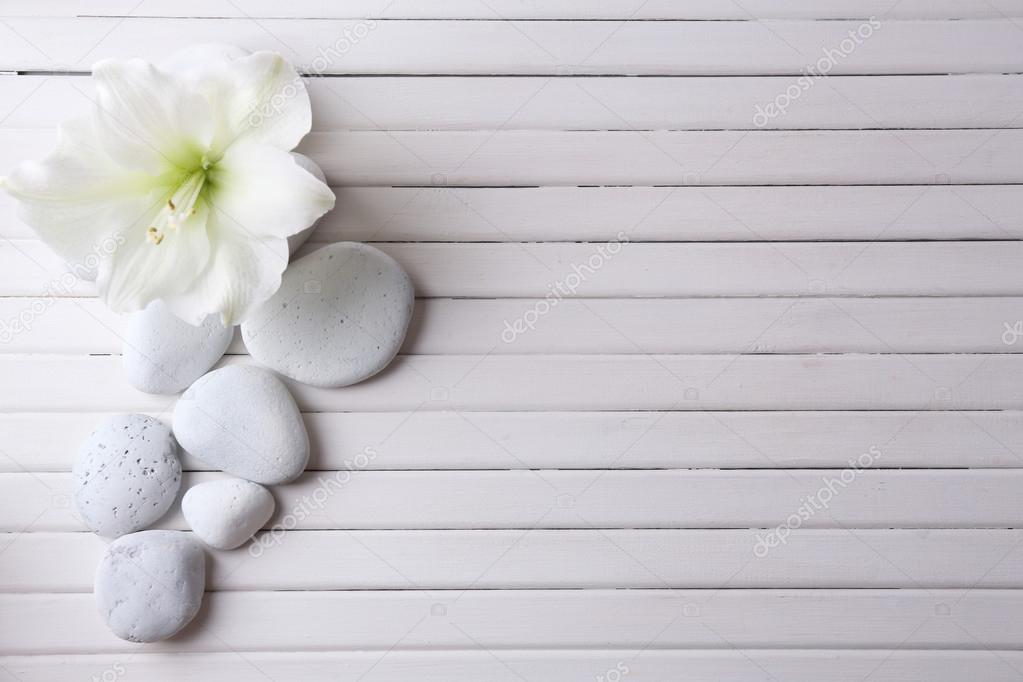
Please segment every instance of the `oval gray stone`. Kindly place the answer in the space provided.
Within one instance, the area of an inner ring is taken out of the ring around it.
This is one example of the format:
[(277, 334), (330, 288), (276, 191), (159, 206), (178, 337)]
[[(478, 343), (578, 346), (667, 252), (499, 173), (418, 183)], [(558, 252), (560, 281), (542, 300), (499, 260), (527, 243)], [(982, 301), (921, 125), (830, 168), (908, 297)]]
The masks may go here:
[(205, 588), (205, 556), (200, 544), (187, 534), (179, 531), (152, 530), (122, 536), (109, 545), (96, 571), (94, 593), (100, 615), (111, 631), (122, 639), (134, 642), (155, 642), (172, 636), (192, 620), (200, 608)]
[(187, 491), (182, 500), (182, 512), (186, 521), (197, 537), (206, 544), (217, 549), (229, 550), (240, 546), (250, 539), (272, 516), (275, 506), (275, 501), (271, 493), (264, 487), (246, 480), (234, 478), (204, 482), (192, 487)]
[(113, 416), (98, 426), (81, 446), (72, 468), (73, 496), (78, 515), (89, 528), (106, 537), (116, 537), (148, 527), (164, 515), (174, 502), (181, 482), (181, 469), (176, 444), (169, 428), (154, 418), (140, 414), (124, 414)]
[(211, 315), (199, 326), (192, 326), (174, 315), (162, 301), (154, 301), (143, 310), (132, 314), (129, 320), (123, 351), (122, 362), (129, 383), (140, 391), (153, 394), (173, 394), (181, 392), (210, 369), (223, 355), (234, 337), (234, 327), (224, 328), (218, 315)]
[(343, 387), (365, 380), (385, 368), (398, 352), (403, 342), (414, 308), (414, 290), (410, 279), (398, 263), (378, 249), (361, 243), (341, 242), (326, 246), (292, 263), (284, 273), (280, 289), (265, 303), (256, 309), (242, 325), (243, 338), (251, 355), (260, 362), (299, 382), (322, 387)]
[(173, 431), (181, 447), (205, 463), (236, 476), (261, 484), (277, 484), (292, 480), (304, 471), (309, 453), (309, 440), (300, 411), (286, 386), (272, 372), (250, 365), (231, 365), (206, 374), (192, 385), (177, 402), (173, 415)]

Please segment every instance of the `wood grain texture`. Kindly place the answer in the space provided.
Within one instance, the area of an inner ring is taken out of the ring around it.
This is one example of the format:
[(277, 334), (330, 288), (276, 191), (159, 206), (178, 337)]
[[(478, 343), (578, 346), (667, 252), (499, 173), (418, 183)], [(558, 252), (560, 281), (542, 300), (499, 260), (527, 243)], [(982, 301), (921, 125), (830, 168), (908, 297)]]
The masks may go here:
[[(274, 488), (278, 509), (267, 528), (280, 524), (278, 534), (289, 529), (436, 529), (773, 528), (782, 524), (805, 528), (1014, 528), (1023, 525), (1023, 502), (1018, 493), (1023, 477), (1021, 470), (892, 471), (857, 470), (851, 467), (843, 470), (720, 471), (712, 470), (608, 471), (496, 471), (306, 472), (296, 482)], [(86, 531), (70, 505), (71, 475), (64, 473), (0, 474), (0, 529), (6, 532)], [(184, 485), (223, 478), (225, 473), (199, 472), (184, 475)], [(182, 530), (186, 527), (179, 511), (172, 511), (156, 527)]]
[[(895, 298), (813, 298), (611, 299), (566, 299), (549, 308), (535, 299), (419, 299), (402, 353), (409, 355), (492, 354), (574, 354), (615, 353), (625, 354), (730, 353), (785, 354), (812, 353), (1014, 353), (1023, 351), (1023, 333), (1017, 334), (1016, 322), (1023, 317), (1023, 297), (948, 298)], [(0, 298), (0, 353), (121, 354), (126, 345), (127, 316), (114, 314), (96, 298), (46, 298), (45, 304), (22, 298)], [(233, 354), (247, 353), (239, 334), (227, 352)]]
[[(469, 591), (460, 596), (423, 593), (297, 592), (220, 593), (209, 595), (196, 621), (174, 639), (149, 645), (149, 652), (191, 651), (360, 650), (473, 648), (496, 651), (524, 648), (631, 648), (638, 649), (833, 648), (1018, 649), (1023, 636), (1022, 594), (1014, 590), (797, 590), (745, 591), (588, 590), (584, 591)], [(66, 653), (135, 652), (138, 646), (117, 639), (103, 627), (90, 594), (0, 594), (0, 652), (34, 654), (54, 651), (50, 642), (59, 640)]]
[[(1020, 588), (1023, 583), (1023, 530), (896, 530), (888, 529), (794, 530), (782, 543), (761, 555), (755, 554), (763, 530), (532, 530), (414, 531), (295, 531), (282, 534), (276, 544), (233, 552), (210, 551), (207, 591), (326, 590), (403, 590), (660, 588), (697, 589), (948, 588)], [(0, 592), (91, 592), (95, 570), (107, 541), (90, 533), (24, 533), (5, 545), (0, 578)]]
[(336, 652), (323, 651), (285, 652), (175, 653), (165, 654), (135, 653), (53, 656), (0, 656), (0, 674), (16, 675), (20, 682), (43, 682), (81, 675), (102, 676), (103, 672), (121, 670), (144, 679), (156, 678), (169, 668), (179, 675), (216, 682), (233, 681), (242, 677), (261, 674), (273, 679), (333, 682), (362, 679), (371, 682), (400, 682), (411, 676), (426, 682), (475, 682), (486, 680), (545, 682), (592, 682), (597, 676), (624, 667), (630, 680), (692, 682), (746, 682), (762, 678), (798, 682), (859, 682), (868, 677), (873, 682), (904, 682), (911, 679), (933, 682), (954, 682), (974, 678), (992, 682), (1016, 682), (1023, 663), (1022, 652), (1009, 650), (966, 651), (912, 650), (700, 650), (502, 650), (497, 654), (476, 648), (447, 651)]
[[(51, 149), (55, 123), (91, 107), (88, 70), (98, 58), (136, 55), (158, 59), (189, 42), (217, 41), (279, 51), (310, 73), (314, 129), (301, 148), (323, 165), (339, 198), (309, 247), (344, 239), (377, 242), (410, 270), (421, 296), (411, 334), (393, 368), (371, 381), (337, 392), (292, 385), (312, 437), (311, 471), (275, 491), (279, 510), (254, 551), (211, 552), (207, 602), (195, 623), (169, 642), (140, 648), (117, 640), (101, 625), (89, 590), (104, 541), (85, 531), (70, 509), (70, 462), (91, 427), (114, 410), (143, 410), (167, 421), (175, 398), (147, 396), (127, 387), (119, 364), (123, 325), (18, 222), (11, 199), (0, 196), (0, 601), (0, 680), (106, 679), (457, 680), (798, 680), (1009, 680), (1022, 670), (1023, 394), (1019, 389), (1023, 226), (1023, 48), (1020, 0), (852, 0), (446, 1), (101, 0), (94, 3), (10, 0), (0, 7), (0, 70), (22, 73), (0, 76), (0, 174)], [(185, 453), (186, 485), (223, 476)], [(800, 77), (829, 58), (830, 78)], [(237, 340), (225, 364), (250, 361)], [(786, 101), (784, 114), (765, 116), (760, 106)], [(176, 509), (160, 527), (186, 529)], [(510, 341), (505, 331), (519, 320), (530, 323)], [(579, 285), (549, 297), (572, 274)], [(609, 259), (599, 250), (628, 239)]]
[[(536, 188), (376, 187), (333, 187), (340, 208), (321, 219), (311, 238), (314, 243), (339, 241), (496, 242), (609, 241), (624, 231), (632, 242), (825, 241), (829, 240), (874, 241), (979, 239), (1007, 240), (1023, 237), (1023, 185), (924, 185), (920, 186), (736, 187), (550, 187)], [(34, 233), (16, 217), (15, 201), (3, 193), (0, 197), (0, 224), (4, 236), (11, 239), (34, 238)]]
[[(306, 78), (304, 82), (311, 98), (314, 131), (351, 130), (467, 130), (488, 129), (583, 130), (732, 129), (986, 128), (1018, 127), (1018, 112), (1023, 106), (1023, 75), (973, 74), (932, 76), (836, 76), (806, 89), (792, 76), (760, 77), (594, 77), (583, 79), (555, 77), (432, 77), (370, 77)], [(0, 80), (0, 119), (7, 128), (52, 128), (71, 116), (86, 115), (94, 105), (95, 91), (90, 79), (24, 75)], [(765, 108), (776, 101), (785, 113), (770, 116)]]
[[(302, 410), (318, 412), (494, 411), (723, 410), (985, 410), (1021, 409), (1023, 401), (1016, 379), (1023, 365), (1023, 356), (1017, 354), (951, 355), (581, 355), (577, 356), (535, 355), (399, 356), (387, 370), (370, 381), (337, 390), (312, 387), (286, 381)], [(123, 381), (119, 356), (0, 355), (0, 372), (21, 388), (0, 394), (0, 412), (170, 410), (177, 397), (143, 394)], [(226, 358), (225, 364), (241, 362), (242, 358)]]
[[(423, 411), (384, 413), (308, 413), (303, 416), (313, 445), (308, 469), (332, 471), (356, 467), (368, 470), (636, 469), (687, 468), (726, 469), (845, 468), (875, 445), (884, 455), (871, 464), (875, 468), (1017, 468), (1023, 461), (1023, 413), (1016, 411), (953, 412), (635, 412), (480, 412), (468, 413)], [(78, 447), (107, 414), (87, 413), (0, 413), (0, 472), (68, 472)], [(210, 470), (209, 466), (183, 452), (183, 466), (189, 470)], [(169, 415), (153, 414), (169, 422)]]
[[(1023, 237), (1023, 185), (924, 185), (920, 186), (637, 187), (457, 188), (453, 187), (334, 187), (338, 205), (344, 208), (322, 218), (312, 236), (311, 242), (356, 241), (387, 242), (501, 242), (608, 241), (625, 231), (632, 242), (825, 241), (832, 240), (871, 241), (983, 239), (1005, 240)], [(4, 236), (11, 239), (35, 238), (33, 231), (16, 217), (16, 203), (4, 193), (0, 197), (0, 224)]]
[[(309, 133), (297, 150), (315, 159), (333, 184), (367, 186), (710, 185), (960, 184), (1023, 182), (1018, 158), (1023, 152), (1023, 129), (992, 130), (800, 131), (363, 131)], [(10, 168), (23, 159), (44, 157), (53, 145), (54, 131), (30, 129), (1, 129), (0, 164)]]
[(519, 24), (501, 21), (406, 21), (278, 19), (228, 19), (9, 17), (0, 26), (0, 69), (23, 71), (86, 70), (99, 58), (139, 56), (158, 61), (182, 46), (182, 34), (192, 43), (227, 42), (251, 49), (278, 49), (304, 70), (316, 73), (413, 74), (624, 74), (671, 75), (800, 74), (820, 60), (830, 74), (1018, 73), (1023, 70), (1023, 47), (1012, 19), (898, 21), (894, 20), (733, 22), (585, 22), (539, 21)]
[[(1018, 265), (1023, 254), (1023, 241), (849, 243), (845, 242), (651, 244), (629, 242), (623, 232), (621, 241), (589, 243), (375, 244), (397, 260), (410, 275), (419, 297), (534, 298), (519, 314), (531, 309), (546, 310), (565, 298), (717, 297), (1020, 296), (1023, 291)], [(35, 240), (0, 240), (0, 296), (33, 297), (25, 304), (35, 310), (34, 317), (41, 317), (56, 298), (94, 296), (95, 284), (76, 278), (83, 264), (67, 265), (43, 243)], [(322, 245), (306, 245), (298, 254), (304, 255)]]
[(540, 3), (526, 3), (516, 0), (349, 0), (343, 3), (326, 3), (316, 0), (293, 0), (285, 7), (269, 0), (92, 0), (84, 11), (68, 0), (9, 0), (3, 7), (3, 16), (114, 16), (287, 18), (296, 17), (347, 18), (379, 17), (383, 18), (464, 19), (699, 20), (721, 19), (742, 20), (790, 18), (827, 19), (867, 18), (873, 15), (886, 18), (926, 19), (931, 18), (999, 18), (1023, 15), (1023, 5), (1017, 0), (995, 0), (979, 3), (972, 0), (906, 0), (893, 4), (885, 0), (824, 0), (809, 4), (801, 0), (746, 0), (741, 6), (707, 0), (557, 0)]

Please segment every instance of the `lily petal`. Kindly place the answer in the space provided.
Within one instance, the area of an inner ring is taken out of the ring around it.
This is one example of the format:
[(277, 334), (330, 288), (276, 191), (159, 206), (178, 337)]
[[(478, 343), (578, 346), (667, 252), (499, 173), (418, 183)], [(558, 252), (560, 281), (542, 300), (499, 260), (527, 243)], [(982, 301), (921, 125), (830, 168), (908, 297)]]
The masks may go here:
[(210, 200), (214, 210), (223, 214), (228, 226), (249, 237), (271, 236), (285, 238), (310, 226), (322, 215), (333, 207), (335, 196), (326, 184), (298, 164), (290, 153), (267, 145), (240, 143), (231, 146), (211, 174)]
[(100, 293), (106, 303), (113, 311), (122, 313), (140, 310), (152, 301), (187, 289), (210, 260), (211, 245), (207, 232), (209, 210), (204, 202), (196, 203), (194, 214), (185, 219), (173, 229), (156, 232), (146, 228), (162, 210), (168, 195), (164, 195), (155, 204), (152, 211), (126, 231), (124, 241), (110, 258), (102, 262), (97, 280)]
[(294, 148), (311, 129), (311, 108), (308, 94), (302, 79), (294, 67), (278, 54), (265, 51), (235, 58), (229, 52), (221, 50), (218, 58), (214, 58), (195, 78), (195, 85), (211, 104), (218, 121), (215, 148), (222, 152), (231, 145), (242, 141), (266, 144), (286, 151)]
[(254, 238), (240, 233), (231, 226), (222, 224), (223, 215), (214, 210), (207, 225), (211, 235), (212, 250), (208, 264), (189, 290), (172, 296), (164, 297), (164, 301), (174, 314), (193, 325), (198, 325), (210, 314), (219, 313), (224, 326), (231, 326), (241, 321), (257, 306), (269, 299), (279, 288), (282, 274), (288, 262), (288, 248), (286, 239), (271, 237)]
[(154, 181), (146, 174), (124, 169), (114, 163), (99, 146), (91, 120), (76, 120), (59, 125), (57, 148), (42, 161), (26, 161), (16, 167), (3, 183), (4, 188), (19, 200), (19, 217), (36, 231), (40, 238), (63, 258), (73, 264), (79, 265), (94, 258), (108, 255), (111, 240), (123, 241), (123, 231), (146, 214), (153, 204)]
[(93, 76), (97, 89), (95, 113), (96, 129), (101, 144), (110, 156), (122, 165), (160, 175), (174, 168), (191, 170), (212, 141), (215, 129), (210, 103), (200, 94), (188, 88), (186, 80), (163, 71), (140, 59), (107, 59), (93, 65)]

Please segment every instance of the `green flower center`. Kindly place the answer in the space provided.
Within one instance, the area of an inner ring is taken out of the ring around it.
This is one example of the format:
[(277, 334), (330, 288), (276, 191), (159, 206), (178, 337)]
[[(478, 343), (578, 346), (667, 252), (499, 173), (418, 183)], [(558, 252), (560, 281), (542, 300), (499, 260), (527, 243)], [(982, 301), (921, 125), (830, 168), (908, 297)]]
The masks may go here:
[(176, 232), (184, 227), (189, 219), (196, 214), (198, 205), (209, 188), (209, 177), (214, 164), (204, 153), (198, 161), (194, 170), (184, 172), (174, 191), (147, 230), (147, 238), (153, 245), (160, 245), (168, 233)]

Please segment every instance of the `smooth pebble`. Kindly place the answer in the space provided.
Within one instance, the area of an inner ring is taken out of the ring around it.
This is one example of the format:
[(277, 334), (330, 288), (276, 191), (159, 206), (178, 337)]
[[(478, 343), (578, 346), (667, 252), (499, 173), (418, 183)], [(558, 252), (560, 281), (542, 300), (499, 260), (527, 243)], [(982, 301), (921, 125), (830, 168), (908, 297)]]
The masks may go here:
[(236, 476), (261, 484), (277, 484), (292, 480), (304, 470), (309, 454), (309, 441), (301, 413), (284, 383), (269, 371), (250, 365), (231, 365), (206, 374), (192, 385), (177, 402), (173, 416), (173, 431), (182, 448), (205, 463)]
[(124, 370), (130, 384), (143, 392), (154, 394), (175, 394), (181, 392), (210, 369), (223, 355), (234, 337), (234, 327), (223, 327), (219, 315), (211, 315), (199, 326), (192, 326), (174, 315), (162, 301), (154, 301), (143, 310), (132, 314), (129, 320), (122, 357)]
[(150, 416), (139, 414), (114, 415), (99, 425), (81, 446), (72, 468), (74, 502), (79, 516), (90, 529), (106, 537), (116, 537), (148, 527), (164, 515), (174, 502), (181, 482), (181, 468), (177, 453), (178, 448), (168, 427)]
[(182, 499), (182, 510), (185, 520), (198, 538), (208, 545), (217, 549), (230, 550), (242, 545), (269, 520), (274, 511), (275, 501), (270, 492), (262, 486), (242, 479), (227, 479), (201, 483), (189, 489)]
[(205, 588), (205, 555), (200, 544), (185, 533), (178, 531), (152, 530), (123, 536), (109, 545), (96, 571), (94, 593), (100, 615), (111, 631), (122, 639), (134, 642), (155, 642), (172, 636), (192, 620), (200, 608)]
[(342, 242), (326, 246), (292, 263), (284, 273), (280, 289), (242, 324), (242, 334), (249, 352), (258, 361), (299, 382), (319, 387), (343, 387), (365, 380), (385, 368), (398, 352), (403, 342), (414, 309), (414, 290), (410, 279), (398, 263), (378, 249), (361, 243)]

